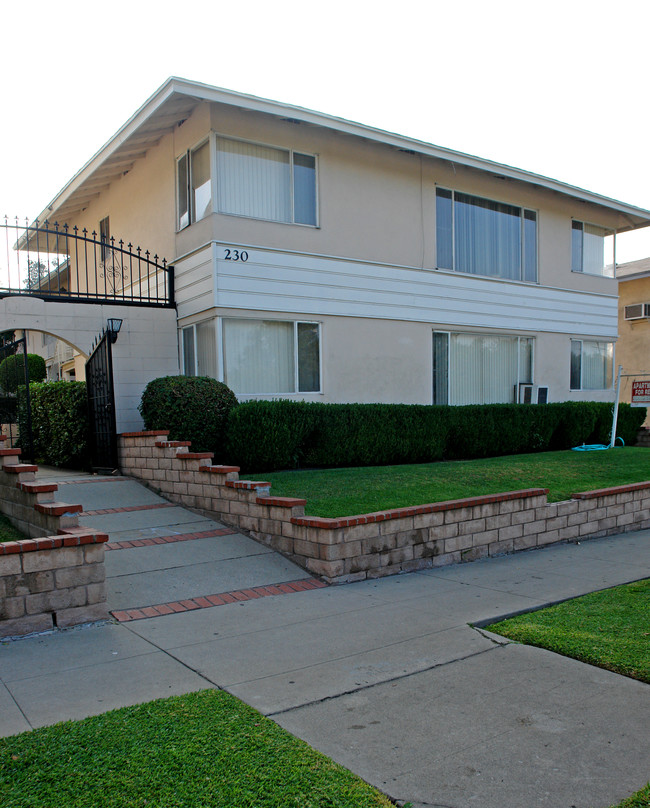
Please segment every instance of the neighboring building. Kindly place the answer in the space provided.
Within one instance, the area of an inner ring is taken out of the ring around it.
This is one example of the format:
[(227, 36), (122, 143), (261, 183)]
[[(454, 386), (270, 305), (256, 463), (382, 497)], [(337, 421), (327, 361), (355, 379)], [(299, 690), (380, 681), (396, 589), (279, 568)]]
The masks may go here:
[(47, 381), (85, 381), (85, 357), (65, 342), (52, 335), (45, 332), (27, 331), (27, 349), (28, 353), (38, 354), (44, 358), (46, 365)]
[[(619, 293), (619, 339), (617, 344), (616, 363), (622, 365), (625, 374), (650, 374), (650, 257), (640, 260), (618, 265), (617, 274)], [(625, 377), (621, 386), (621, 401), (631, 401), (632, 377)], [(645, 376), (639, 375), (638, 381), (650, 381), (650, 375)]]
[(222, 378), (241, 398), (278, 396), (328, 402), (480, 403), (537, 400), (536, 385), (549, 400), (611, 400), (617, 327), (617, 283), (613, 277), (615, 233), (650, 225), (650, 212), (538, 175), (315, 112), (174, 78), (166, 82), (54, 199), (40, 216), (151, 248), (175, 265), (180, 372)]

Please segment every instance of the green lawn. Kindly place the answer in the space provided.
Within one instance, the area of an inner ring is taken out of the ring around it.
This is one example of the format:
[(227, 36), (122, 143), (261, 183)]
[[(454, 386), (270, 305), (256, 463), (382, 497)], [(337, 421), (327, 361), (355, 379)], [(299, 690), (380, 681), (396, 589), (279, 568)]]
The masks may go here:
[(0, 514), (0, 542), (13, 541), (21, 540), (27, 538), (27, 537), (11, 524), (7, 518)]
[[(650, 611), (650, 579), (641, 581), (593, 593), (541, 610), (521, 615), (486, 627), (490, 631), (520, 642), (550, 650), (645, 682), (650, 684), (650, 633), (648, 623)], [(650, 783), (644, 788), (615, 808), (650, 808)]]
[(249, 479), (268, 480), (272, 485), (272, 494), (278, 496), (293, 496), (307, 499), (306, 514), (328, 517), (347, 516), (389, 509), (535, 487), (550, 488), (549, 501), (558, 501), (570, 498), (573, 493), (629, 483), (650, 480), (650, 449), (620, 447), (608, 451), (582, 452), (565, 451), (416, 465), (289, 471), (246, 475)]
[(377, 808), (389, 808), (393, 805), (383, 794), (224, 691), (207, 690), (197, 693), (160, 700), (82, 720), (66, 722), (0, 740), (0, 805), (10, 808), (141, 808)]
[(486, 627), (490, 631), (523, 643), (544, 648), (645, 682), (650, 684), (650, 579), (600, 591), (561, 603), (545, 609), (521, 615)]

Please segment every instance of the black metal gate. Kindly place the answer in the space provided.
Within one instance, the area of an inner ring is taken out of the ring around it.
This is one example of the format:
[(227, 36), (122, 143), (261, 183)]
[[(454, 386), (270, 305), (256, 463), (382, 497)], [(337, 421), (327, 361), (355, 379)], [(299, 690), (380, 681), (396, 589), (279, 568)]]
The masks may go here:
[(22, 457), (34, 463), (34, 453), (31, 408), (29, 389), (29, 365), (27, 355), (27, 340), (25, 335), (16, 341), (12, 332), (4, 332), (0, 337), (0, 432), (6, 436), (11, 448), (18, 446), (22, 449)]
[(85, 367), (89, 414), (89, 424), (92, 470), (99, 473), (110, 473), (117, 469), (117, 442), (111, 342), (109, 334), (104, 333), (86, 363)]

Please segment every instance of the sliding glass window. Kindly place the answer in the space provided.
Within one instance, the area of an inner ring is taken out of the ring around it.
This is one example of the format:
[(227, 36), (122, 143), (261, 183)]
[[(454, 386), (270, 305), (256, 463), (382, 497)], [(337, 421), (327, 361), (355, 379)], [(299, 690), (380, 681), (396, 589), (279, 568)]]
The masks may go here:
[(514, 403), (517, 399), (518, 384), (532, 383), (534, 339), (501, 335), (488, 335), (464, 333), (433, 332), (433, 403), (457, 405), (499, 403)]
[(438, 268), (509, 280), (533, 282), (537, 281), (537, 212), (510, 205), (438, 187), (436, 209), (437, 263)]
[(570, 389), (575, 390), (604, 390), (611, 389), (613, 379), (612, 375), (614, 346), (611, 342), (576, 340), (571, 340)]
[(266, 395), (314, 392), (320, 392), (320, 329), (318, 323), (227, 318), (223, 320), (223, 335), (225, 382), (237, 395)]
[(314, 156), (229, 138), (217, 137), (217, 183), (218, 211), (225, 213), (280, 222), (313, 225), (317, 225), (316, 196), (316, 160)]

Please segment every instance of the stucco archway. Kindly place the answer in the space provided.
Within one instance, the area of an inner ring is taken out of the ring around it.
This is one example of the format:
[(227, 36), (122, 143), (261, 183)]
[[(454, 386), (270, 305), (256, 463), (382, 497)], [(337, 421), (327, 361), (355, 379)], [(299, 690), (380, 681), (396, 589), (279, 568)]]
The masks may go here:
[(176, 313), (175, 309), (109, 304), (92, 304), (72, 302), (46, 301), (31, 295), (14, 295), (0, 299), (0, 331), (21, 329), (47, 332), (75, 346), (86, 355), (90, 353), (95, 339), (106, 326), (108, 318), (121, 318), (123, 323), (118, 340), (113, 347), (113, 356), (117, 428), (119, 432), (142, 429), (142, 421), (137, 409), (143, 389), (149, 381), (160, 376), (177, 375), (179, 371), (176, 325)]

